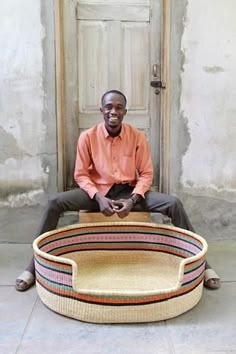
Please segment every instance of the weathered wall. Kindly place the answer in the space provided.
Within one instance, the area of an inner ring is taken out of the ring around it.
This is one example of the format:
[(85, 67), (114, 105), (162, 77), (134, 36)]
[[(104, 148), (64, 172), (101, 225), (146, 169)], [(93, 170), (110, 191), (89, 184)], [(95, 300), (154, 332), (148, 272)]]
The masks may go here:
[(56, 189), (56, 134), (55, 103), (55, 69), (54, 46), (54, 16), (53, 1), (27, 0), (9, 0), (1, 3), (0, 20), (0, 46), (1, 50), (0, 61), (0, 196), (0, 206), (5, 205), (16, 206), (27, 204), (43, 203), (47, 197), (47, 193)]
[[(235, 237), (236, 229), (235, 204), (236, 200), (235, 151), (236, 146), (235, 131), (236, 99), (236, 23), (234, 19), (236, 4), (234, 0), (173, 1), (171, 9), (171, 131), (170, 192), (179, 196), (183, 201), (197, 232), (212, 238)], [(45, 203), (48, 194), (57, 190), (55, 88), (54, 7), (53, 0), (10, 0), (1, 3), (0, 20), (0, 166), (0, 205), (18, 206), (26, 204)]]
[(172, 1), (172, 36), (171, 75), (172, 79), (171, 136), (171, 192), (177, 194), (182, 198), (194, 225), (200, 233), (213, 237), (235, 236), (236, 223), (235, 219), (236, 185), (236, 164), (235, 160), (236, 142), (236, 36), (236, 24), (235, 20), (236, 4), (234, 0), (207, 0), (209, 1), (200, 0), (178, 3)]

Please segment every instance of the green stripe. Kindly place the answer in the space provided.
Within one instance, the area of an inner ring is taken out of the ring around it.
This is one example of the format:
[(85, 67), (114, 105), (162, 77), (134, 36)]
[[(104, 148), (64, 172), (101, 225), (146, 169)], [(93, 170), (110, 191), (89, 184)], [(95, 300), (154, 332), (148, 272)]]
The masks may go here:
[[(72, 275), (72, 269), (70, 270), (63, 269), (52, 265), (48, 265), (48, 264), (40, 260), (39, 261), (39, 257), (38, 259), (37, 256), (35, 257), (37, 262), (42, 266), (45, 268), (57, 271), (63, 273), (61, 272), (68, 274), (68, 275)], [(63, 263), (57, 262), (61, 265)]]
[[(158, 249), (160, 248), (170, 250), (176, 250), (186, 255), (187, 256), (193, 256), (194, 254), (189, 251), (184, 250), (173, 246), (166, 245), (155, 243), (157, 244), (149, 243), (141, 243), (143, 244), (137, 243), (132, 243), (131, 246), (135, 245), (139, 245), (141, 247), (147, 246), (147, 245), (151, 245), (155, 248)], [(103, 243), (89, 243), (85, 245), (91, 246), (90, 247), (90, 248), (86, 250), (91, 251), (93, 251), (93, 246), (100, 246), (100, 247), (104, 246), (108, 246), (108, 249), (110, 245), (117, 246), (121, 246), (129, 250), (128, 246), (127, 248), (127, 243), (107, 243), (101, 242)], [(71, 247), (76, 247), (77, 250), (82, 249), (85, 244), (75, 244), (77, 245), (71, 245), (59, 247), (55, 250), (48, 251), (48, 254), (57, 254), (57, 252), (62, 251), (66, 251), (63, 253), (67, 253), (69, 252), (65, 252)], [(110, 248), (111, 251), (116, 251), (116, 249)], [(148, 246), (147, 248), (148, 251)]]
[(173, 234), (174, 235), (167, 233), (162, 233), (151, 231), (140, 231), (135, 229), (131, 230), (114, 230), (116, 231), (109, 230), (105, 230), (101, 231), (100, 229), (91, 230), (82, 232), (78, 232), (78, 230), (74, 232), (65, 234), (64, 235), (60, 235), (54, 234), (56, 235), (49, 236), (49, 240), (41, 240), (39, 244), (40, 248), (44, 246), (49, 243), (60, 240), (61, 239), (65, 239), (76, 236), (80, 236), (98, 234), (96, 235), (102, 234), (111, 233), (115, 235), (116, 234), (130, 233), (154, 235), (159, 236), (165, 236), (170, 237), (184, 241), (192, 244), (199, 247), (202, 247), (202, 243), (191, 236), (185, 235), (181, 236)]
[(42, 276), (37, 272), (37, 276), (36, 279), (39, 278), (40, 278), (42, 282), (48, 284), (49, 286), (53, 286), (54, 288), (66, 290), (70, 291), (71, 293), (75, 293), (73, 289), (73, 287), (69, 286), (56, 283), (52, 281), (49, 281), (49, 280)]
[[(131, 300), (147, 300), (147, 302), (150, 297), (159, 297), (163, 295), (161, 294), (157, 295), (153, 295), (137, 296), (114, 295), (86, 295), (88, 296), (95, 301), (97, 300), (95, 299), (108, 300), (126, 300), (124, 299)], [(37, 277), (39, 277), (42, 281), (42, 282), (52, 286), (56, 289), (59, 289), (68, 290), (71, 294), (73, 297), (73, 294), (78, 294), (72, 289), (74, 288), (64, 285), (59, 285), (49, 281), (37, 273)], [(186, 289), (197, 283), (202, 275), (197, 278), (191, 282), (186, 284), (187, 285), (182, 285), (180, 289)], [(167, 295), (171, 295), (171, 291), (170, 293), (164, 294)]]
[(184, 274), (187, 274), (191, 272), (196, 269), (201, 267), (205, 261), (205, 259), (203, 262), (202, 258), (197, 264), (196, 262), (196, 265), (189, 268), (184, 271)]

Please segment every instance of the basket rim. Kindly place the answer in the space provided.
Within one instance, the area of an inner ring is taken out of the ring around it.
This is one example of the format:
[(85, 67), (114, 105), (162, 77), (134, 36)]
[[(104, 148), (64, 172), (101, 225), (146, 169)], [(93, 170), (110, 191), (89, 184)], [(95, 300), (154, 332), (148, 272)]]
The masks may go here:
[[(66, 226), (55, 229), (44, 233), (38, 236), (33, 242), (33, 248), (34, 252), (45, 259), (72, 266), (72, 282), (73, 290), (78, 293), (83, 294), (93, 295), (120, 296), (120, 295), (127, 296), (139, 296), (152, 295), (165, 294), (179, 290), (182, 284), (184, 273), (184, 269), (186, 264), (194, 262), (200, 259), (206, 255), (208, 249), (208, 245), (205, 239), (201, 236), (191, 231), (187, 230), (174, 226), (170, 226), (170, 225), (145, 222), (134, 222), (120, 221), (118, 222), (109, 222), (87, 223), (80, 223)], [(193, 237), (202, 243), (203, 247), (201, 251), (197, 255), (191, 256), (181, 260), (179, 266), (178, 278), (177, 281), (176, 286), (169, 288), (159, 289), (147, 291), (142, 290), (136, 291), (138, 290), (114, 290), (92, 289), (84, 289), (79, 287), (78, 269), (76, 262), (70, 259), (65, 258), (62, 256), (57, 256), (51, 255), (39, 249), (38, 244), (41, 240), (50, 235), (52, 235), (62, 231), (67, 231), (88, 226), (112, 226), (116, 225), (129, 226), (134, 226), (136, 225), (153, 227), (154, 228), (174, 230)]]

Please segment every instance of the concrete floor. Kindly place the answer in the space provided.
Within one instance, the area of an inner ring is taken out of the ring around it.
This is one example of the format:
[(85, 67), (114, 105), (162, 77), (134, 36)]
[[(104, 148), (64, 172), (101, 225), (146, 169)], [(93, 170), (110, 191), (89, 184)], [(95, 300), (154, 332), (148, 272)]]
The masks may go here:
[[(236, 353), (236, 308), (235, 304), (236, 294), (236, 239), (227, 239), (227, 235), (223, 235), (221, 240), (209, 239), (209, 247), (208, 260), (222, 278), (222, 288), (216, 291), (204, 290), (202, 298), (198, 305), (190, 311), (176, 318), (155, 323), (114, 325), (100, 325), (85, 323), (61, 316), (53, 312), (43, 305), (37, 295), (35, 287), (24, 293), (17, 292), (14, 288), (15, 278), (24, 268), (32, 252), (31, 241), (40, 216), (42, 211), (41, 207), (27, 207), (16, 209), (0, 209), (0, 354), (20, 353), (22, 354), (55, 353), (122, 354), (139, 354), (174, 353), (178, 354), (187, 353)], [(61, 225), (77, 222), (77, 215), (68, 215), (61, 219)]]

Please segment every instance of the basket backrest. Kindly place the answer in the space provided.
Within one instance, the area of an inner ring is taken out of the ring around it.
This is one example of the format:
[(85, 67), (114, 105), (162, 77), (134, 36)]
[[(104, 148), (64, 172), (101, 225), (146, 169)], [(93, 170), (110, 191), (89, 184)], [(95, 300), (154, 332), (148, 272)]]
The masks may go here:
[(198, 254), (202, 251), (204, 246), (202, 242), (191, 234), (189, 234), (179, 229), (158, 225), (139, 223), (107, 224), (90, 225), (86, 224), (83, 226), (82, 224), (72, 228), (55, 230), (49, 235), (41, 239), (38, 243), (38, 248), (42, 251), (49, 254), (57, 256), (61, 256), (66, 253), (83, 251), (111, 249), (126, 250), (147, 250), (151, 251), (164, 252), (175, 255), (182, 258), (186, 258), (194, 256)]

